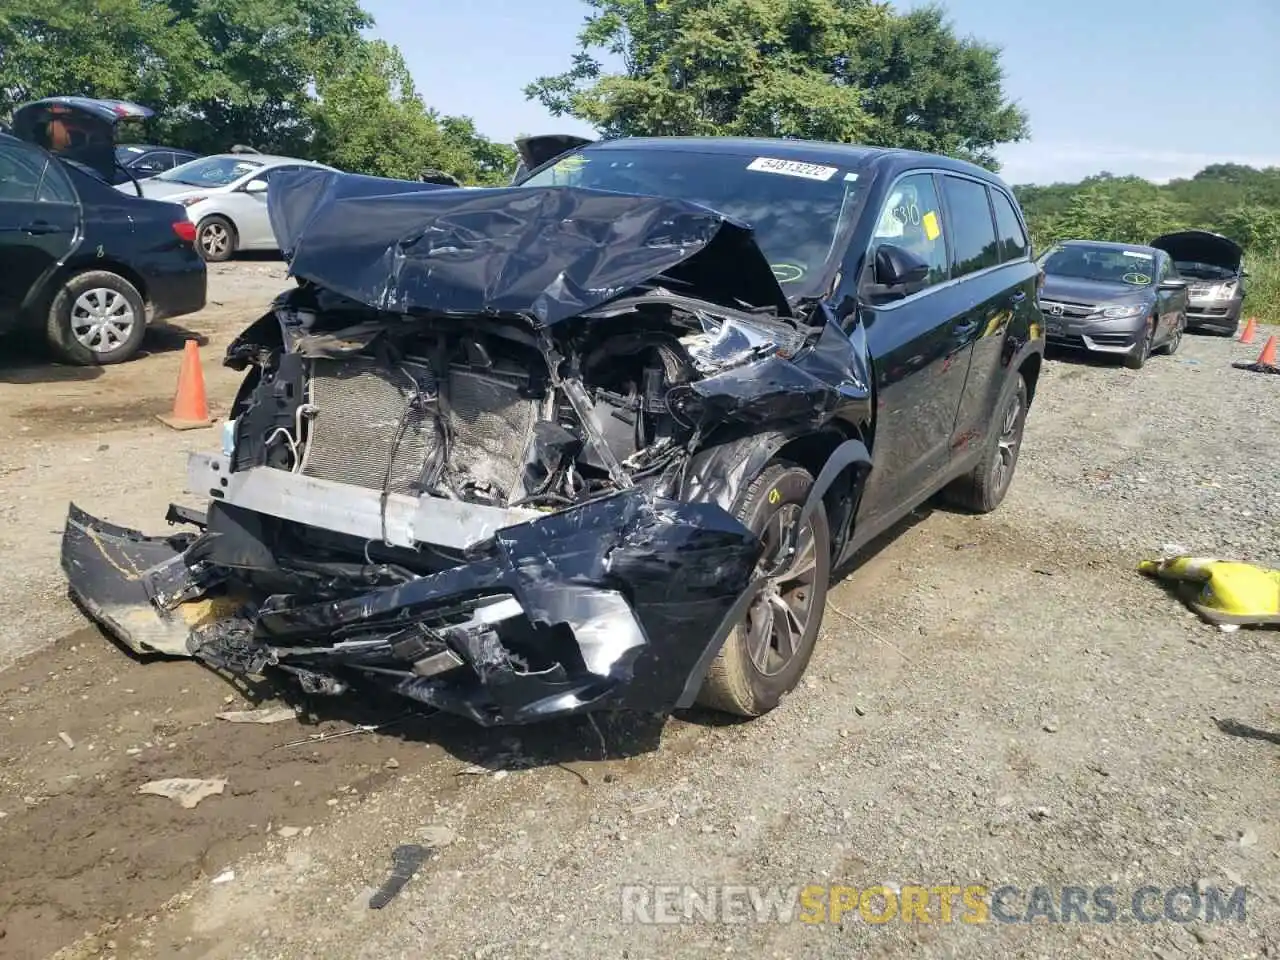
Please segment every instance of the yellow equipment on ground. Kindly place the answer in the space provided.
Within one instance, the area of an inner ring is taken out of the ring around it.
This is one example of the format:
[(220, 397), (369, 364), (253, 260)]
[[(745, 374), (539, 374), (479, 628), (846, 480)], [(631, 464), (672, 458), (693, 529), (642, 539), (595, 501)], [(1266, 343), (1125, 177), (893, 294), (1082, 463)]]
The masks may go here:
[(1206, 621), (1221, 626), (1241, 626), (1245, 625), (1280, 626), (1280, 571), (1245, 563), (1202, 557), (1178, 556), (1160, 560), (1145, 560), (1139, 563), (1139, 572), (1161, 579), (1179, 582), (1181, 596), (1188, 605)]

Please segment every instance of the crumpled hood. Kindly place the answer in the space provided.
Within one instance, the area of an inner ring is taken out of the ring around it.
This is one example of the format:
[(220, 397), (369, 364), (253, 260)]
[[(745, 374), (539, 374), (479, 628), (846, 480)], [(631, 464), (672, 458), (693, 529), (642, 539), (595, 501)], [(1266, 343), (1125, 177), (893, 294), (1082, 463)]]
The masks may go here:
[(1150, 242), (1150, 246), (1165, 250), (1177, 262), (1189, 262), (1202, 263), (1223, 268), (1234, 273), (1238, 272), (1243, 260), (1243, 248), (1227, 237), (1207, 231), (1193, 230), (1163, 235)]
[(461, 189), (349, 175), (302, 172), (278, 175), (269, 194), (270, 217), (282, 250), (291, 258), (291, 274), (377, 309), (400, 313), (532, 315), (541, 325), (551, 325), (593, 309), (644, 282), (663, 276), (677, 289), (716, 302), (771, 308), (789, 316), (792, 311), (749, 226), (689, 201), (564, 187)]

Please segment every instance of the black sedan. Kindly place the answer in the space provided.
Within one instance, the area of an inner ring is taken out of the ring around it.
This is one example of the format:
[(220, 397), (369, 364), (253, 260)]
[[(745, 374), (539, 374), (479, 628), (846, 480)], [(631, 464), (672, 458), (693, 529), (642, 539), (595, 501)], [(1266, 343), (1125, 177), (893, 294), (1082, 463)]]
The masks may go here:
[[(194, 248), (194, 227), (179, 206), (125, 195), (108, 184), (112, 165), (92, 163), (99, 153), (112, 157), (115, 105), (77, 99), (44, 101), (15, 111), (14, 135), (0, 135), (0, 333), (45, 338), (60, 360), (79, 365), (113, 364), (129, 359), (140, 348), (148, 323), (202, 310), (206, 297), (206, 267)], [(48, 138), (52, 125), (75, 130), (84, 140)], [(76, 143), (90, 144), (91, 148), (77, 153)], [(50, 149), (37, 144), (42, 133)]]
[(1177, 350), (1187, 323), (1187, 281), (1179, 275), (1169, 254), (1153, 247), (1104, 242), (1072, 240), (1052, 246), (1038, 259), (1045, 276), (1039, 299), (1049, 345), (1118, 356), (1128, 368), (1140, 369), (1155, 350), (1171, 354)]

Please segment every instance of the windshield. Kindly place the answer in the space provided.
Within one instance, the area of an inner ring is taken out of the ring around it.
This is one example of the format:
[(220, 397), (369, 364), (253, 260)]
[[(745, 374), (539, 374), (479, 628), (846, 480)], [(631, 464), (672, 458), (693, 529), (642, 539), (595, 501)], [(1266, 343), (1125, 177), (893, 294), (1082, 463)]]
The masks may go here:
[(156, 176), (154, 180), (173, 182), (202, 187), (214, 187), (225, 186), (262, 167), (262, 163), (238, 157), (210, 157), (195, 160), (178, 166)]
[(839, 167), (757, 157), (667, 150), (611, 149), (571, 153), (522, 183), (522, 187), (568, 186), (680, 199), (707, 206), (753, 226), (756, 240), (788, 297), (820, 294), (822, 281), (842, 235), (856, 213), (861, 197), (857, 173)]
[(1074, 245), (1050, 249), (1039, 262), (1047, 275), (1142, 286), (1152, 283), (1155, 263), (1153, 254), (1137, 250), (1106, 247), (1095, 247)]

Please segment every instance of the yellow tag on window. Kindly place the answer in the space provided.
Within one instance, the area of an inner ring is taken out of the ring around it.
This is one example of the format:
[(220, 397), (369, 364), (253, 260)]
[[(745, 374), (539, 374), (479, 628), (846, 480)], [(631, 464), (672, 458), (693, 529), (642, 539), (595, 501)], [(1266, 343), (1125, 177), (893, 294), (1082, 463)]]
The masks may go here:
[(941, 233), (937, 215), (935, 212), (931, 211), (922, 216), (922, 222), (925, 233), (928, 240), (933, 241), (937, 239)]

